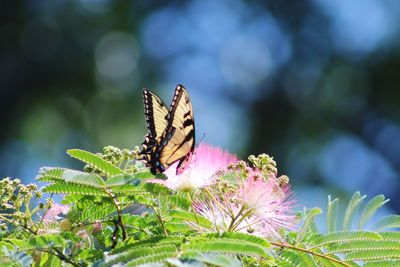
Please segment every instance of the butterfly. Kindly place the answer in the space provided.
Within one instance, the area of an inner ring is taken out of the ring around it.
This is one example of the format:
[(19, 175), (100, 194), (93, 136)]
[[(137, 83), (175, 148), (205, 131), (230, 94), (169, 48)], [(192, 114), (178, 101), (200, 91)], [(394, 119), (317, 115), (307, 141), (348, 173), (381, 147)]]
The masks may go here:
[(148, 132), (145, 136), (142, 145), (142, 149), (139, 154), (141, 158), (150, 169), (153, 174), (165, 172), (164, 171), (175, 162), (179, 161), (176, 172), (177, 174), (181, 172), (193, 151), (195, 144), (195, 128), (191, 102), (187, 90), (181, 85), (177, 85), (174, 94), (172, 102), (169, 108), (166, 105), (156, 94), (146, 89), (143, 89), (144, 110), (146, 123)]

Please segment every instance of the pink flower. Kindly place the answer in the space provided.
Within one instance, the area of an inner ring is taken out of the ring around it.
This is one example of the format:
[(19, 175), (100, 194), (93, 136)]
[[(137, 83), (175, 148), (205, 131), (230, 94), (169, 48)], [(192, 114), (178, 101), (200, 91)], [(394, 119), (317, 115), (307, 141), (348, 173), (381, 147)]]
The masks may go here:
[(236, 197), (243, 205), (253, 212), (252, 219), (253, 227), (256, 234), (263, 236), (274, 236), (279, 238), (278, 230), (281, 228), (294, 229), (296, 224), (296, 217), (291, 211), (295, 203), (294, 201), (290, 199), (291, 193), (289, 187), (281, 188), (276, 182), (275, 177), (270, 177), (266, 180), (258, 178), (259, 176), (250, 175), (247, 179), (240, 184)]
[(198, 147), (196, 147), (194, 152), (181, 173), (177, 175), (176, 170), (178, 162), (175, 163), (168, 168), (164, 173), (169, 178), (166, 180), (152, 180), (149, 182), (154, 182), (162, 184), (174, 190), (179, 190), (188, 191), (210, 185), (213, 181), (214, 176), (216, 172), (225, 168), (231, 163), (238, 161), (237, 157), (217, 147), (213, 147), (204, 143), (200, 143)]
[[(256, 169), (250, 172), (248, 176), (243, 179), (238, 177), (235, 188), (228, 192), (215, 191), (215, 188), (209, 188), (209, 194), (205, 199), (194, 201), (193, 206), (194, 211), (208, 219), (212, 224), (213, 231), (233, 231), (249, 233), (261, 236), (282, 239), (279, 233), (279, 229), (283, 228), (290, 229), (294, 229), (296, 217), (291, 212), (295, 202), (289, 199), (291, 194), (289, 188), (281, 188), (276, 182), (275, 177), (263, 177), (260, 171)], [(200, 227), (190, 222), (191, 226), (200, 230), (208, 230)]]
[(50, 209), (47, 210), (44, 215), (43, 220), (43, 228), (39, 229), (37, 233), (42, 234), (58, 233), (61, 231), (65, 231), (70, 230), (71, 226), (71, 222), (67, 219), (64, 219), (65, 215), (69, 212), (70, 208), (70, 207), (66, 205), (62, 205), (55, 203), (53, 203)]
[(51, 207), (45, 214), (43, 220), (43, 222), (48, 223), (52, 223), (56, 222), (61, 219), (62, 219), (62, 215), (66, 215), (68, 212), (70, 208), (70, 207), (66, 205), (62, 205), (55, 203), (51, 206)]
[[(194, 201), (192, 204), (194, 211), (206, 218), (212, 223), (213, 231), (222, 232), (229, 231), (229, 227), (232, 220), (231, 216), (229, 214), (228, 209), (230, 208), (237, 209), (234, 207), (228, 207), (230, 203), (224, 203), (219, 200), (215, 199), (206, 198), (206, 199), (199, 201)], [(196, 228), (201, 231), (206, 230), (202, 227), (194, 222), (187, 222), (191, 227)]]

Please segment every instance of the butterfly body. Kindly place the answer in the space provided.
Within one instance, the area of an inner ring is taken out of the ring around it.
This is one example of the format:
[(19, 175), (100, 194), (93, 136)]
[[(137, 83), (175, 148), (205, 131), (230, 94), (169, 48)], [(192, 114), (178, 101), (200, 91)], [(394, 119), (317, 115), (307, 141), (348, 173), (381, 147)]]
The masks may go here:
[(180, 171), (188, 159), (189, 155), (193, 152), (195, 141), (195, 134), (194, 121), (191, 104), (188, 93), (182, 85), (178, 85), (175, 90), (174, 96), (169, 109), (165, 104), (157, 95), (146, 89), (143, 89), (143, 96), (144, 102), (146, 123), (148, 130), (144, 140), (140, 154), (142, 158), (153, 174), (163, 172), (171, 165), (178, 161), (177, 173)]

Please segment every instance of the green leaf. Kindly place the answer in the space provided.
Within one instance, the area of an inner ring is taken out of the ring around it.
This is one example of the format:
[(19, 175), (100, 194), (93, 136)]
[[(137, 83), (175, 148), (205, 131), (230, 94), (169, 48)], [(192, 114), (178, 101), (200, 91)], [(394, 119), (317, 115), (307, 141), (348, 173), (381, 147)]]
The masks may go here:
[(217, 254), (213, 254), (207, 253), (209, 254), (200, 254), (190, 257), (190, 258), (207, 264), (212, 266), (227, 267), (241, 267), (242, 265), (239, 260), (233, 257), (225, 255)]
[(41, 190), (44, 192), (50, 193), (67, 194), (73, 194), (92, 195), (103, 196), (107, 196), (109, 195), (105, 192), (99, 189), (90, 186), (75, 184), (77, 185), (71, 184), (54, 184), (46, 186)]
[(73, 194), (69, 194), (71, 195), (65, 195), (61, 202), (61, 203), (66, 205), (79, 202), (79, 201), (86, 196), (78, 194), (77, 195)]
[(400, 260), (385, 260), (383, 261), (371, 261), (364, 264), (363, 267), (391, 267), (400, 266)]
[(207, 229), (211, 229), (212, 225), (213, 225), (211, 221), (210, 221), (206, 218), (198, 214), (192, 212), (180, 210), (170, 210), (168, 214), (179, 222), (191, 222), (196, 224), (202, 227)]
[(268, 257), (267, 250), (263, 247), (256, 244), (244, 241), (237, 240), (223, 239), (207, 239), (203, 240), (197, 239), (196, 240), (187, 244), (184, 251), (186, 253), (191, 251), (202, 252), (225, 253), (241, 255), (250, 255), (264, 257)]
[(165, 223), (165, 228), (172, 233), (175, 234), (179, 233), (183, 233), (193, 231), (193, 229), (188, 226), (188, 225), (184, 223), (166, 222)]
[(87, 185), (98, 188), (102, 188), (105, 184), (103, 180), (100, 176), (96, 174), (88, 173), (83, 172), (69, 169), (68, 169), (64, 171), (62, 178), (67, 182), (75, 184)]
[(357, 241), (345, 242), (347, 243), (335, 244), (327, 250), (331, 253), (345, 253), (353, 251), (357, 251), (378, 250), (400, 250), (400, 242), (395, 241), (375, 240), (371, 241), (367, 240), (355, 240)]
[(41, 258), (39, 266), (48, 267), (62, 267), (62, 264), (60, 259), (56, 256), (52, 254), (43, 253), (41, 256)]
[(62, 248), (66, 247), (67, 243), (68, 242), (59, 235), (53, 234), (47, 234), (49, 235), (34, 236), (24, 240), (18, 239), (9, 239), (9, 243), (10, 242), (17, 246), (21, 250), (35, 250), (58, 247)]
[(242, 233), (227, 232), (222, 234), (218, 233), (214, 233), (206, 234), (202, 236), (193, 238), (191, 241), (182, 245), (184, 248), (184, 253), (190, 254), (192, 251), (198, 252), (202, 252), (223, 253), (245, 255), (250, 255), (264, 257), (268, 257), (268, 255), (270, 244), (265, 239), (251, 235)]
[(110, 177), (105, 182), (106, 187), (110, 188), (112, 187), (124, 185), (132, 185), (137, 186), (142, 181), (137, 177), (136, 173), (135, 175), (127, 174), (121, 174)]
[[(334, 259), (341, 262), (343, 261), (336, 255), (329, 254), (329, 258), (328, 258), (316, 256), (314, 257), (317, 262), (320, 265), (318, 266), (331, 267), (342, 267), (345, 265), (336, 262), (330, 259)], [(320, 254), (325, 254), (322, 250), (316, 249), (318, 250), (313, 250), (316, 252)], [(357, 264), (356, 266), (358, 266)]]
[(187, 210), (190, 208), (191, 204), (190, 198), (188, 198), (188, 196), (186, 193), (178, 192), (176, 194), (168, 196), (168, 203), (170, 207), (175, 208), (179, 208), (183, 210)]
[(62, 177), (64, 172), (66, 169), (65, 168), (49, 167), (43, 167), (41, 168), (40, 168), (39, 172), (35, 179), (36, 179), (43, 182), (61, 182), (63, 181)]
[(379, 221), (375, 223), (374, 228), (375, 230), (379, 231), (386, 228), (399, 228), (400, 226), (400, 215), (390, 215), (380, 219)]
[(70, 169), (58, 168), (42, 168), (39, 172), (37, 179), (44, 182), (63, 183), (71, 183), (76, 184), (89, 185), (93, 187), (101, 188), (105, 184), (103, 180), (99, 175), (95, 174), (87, 173)]
[(391, 241), (395, 241), (400, 242), (400, 232), (380, 232), (379, 234), (381, 235), (383, 240)]
[(103, 203), (102, 205), (92, 205), (83, 211), (79, 213), (79, 221), (82, 222), (94, 222), (94, 221), (107, 218), (113, 215), (113, 213), (117, 210), (114, 204)]
[(306, 234), (315, 221), (315, 217), (323, 212), (322, 211), (320, 208), (312, 208), (306, 212), (306, 216), (303, 224), (298, 232), (296, 240), (296, 243), (302, 242)]
[(135, 259), (128, 262), (127, 263), (124, 267), (130, 267), (143, 265), (147, 263), (152, 263), (165, 262), (169, 259), (176, 257), (175, 252), (161, 252), (163, 253), (149, 255), (147, 256), (143, 256)]
[(106, 262), (105, 266), (112, 266), (118, 264), (127, 263), (123, 266), (135, 266), (141, 264), (161, 261), (173, 257), (177, 252), (177, 248), (175, 244), (170, 244), (166, 243), (160, 244), (151, 244), (147, 244), (149, 245), (136, 246), (126, 249), (120, 253), (110, 257), (112, 259), (107, 261)]
[(400, 259), (400, 250), (393, 249), (386, 249), (382, 250), (375, 250), (359, 251), (351, 252), (345, 255), (345, 260), (364, 261), (378, 260), (389, 259), (391, 260), (396, 259)]
[(314, 267), (318, 267), (318, 266), (311, 255), (303, 252), (297, 251), (285, 250), (280, 256), (280, 258), (294, 266)]
[(331, 197), (329, 194), (328, 198), (327, 215), (326, 220), (328, 233), (335, 232), (337, 229), (337, 220), (338, 206), (339, 200), (340, 199), (336, 198), (332, 201), (331, 202)]
[(221, 239), (225, 238), (248, 242), (252, 243), (257, 244), (265, 248), (270, 248), (270, 244), (266, 239), (249, 234), (242, 233), (236, 232), (225, 232), (221, 233), (210, 233), (203, 235), (203, 237), (210, 238), (221, 238)]
[(328, 244), (337, 243), (342, 243), (357, 240), (382, 240), (382, 237), (377, 233), (369, 231), (345, 231), (341, 232), (334, 232), (319, 236), (313, 241), (316, 246), (320, 246)]
[(133, 240), (128, 240), (121, 243), (118, 248), (114, 249), (110, 254), (111, 255), (115, 255), (126, 252), (124, 251), (129, 251), (130, 249), (148, 247), (152, 247), (162, 245), (172, 245), (176, 247), (180, 246), (183, 241), (183, 237), (173, 236), (165, 236), (159, 235), (161, 236), (154, 236), (150, 238), (139, 241)]
[(358, 228), (359, 230), (363, 229), (365, 225), (372, 217), (379, 208), (389, 201), (389, 199), (385, 200), (385, 196), (383, 195), (377, 195), (369, 201), (366, 205), (363, 210), (359, 221)]
[(125, 172), (118, 167), (105, 160), (97, 155), (84, 150), (76, 149), (71, 149), (67, 151), (67, 152), (70, 156), (79, 160), (87, 164), (92, 167), (92, 168), (100, 171), (106, 174), (108, 177), (123, 173)]
[(165, 180), (168, 178), (164, 175), (166, 174), (158, 173), (155, 175), (154, 175), (149, 171), (140, 171), (142, 172), (137, 172), (134, 174), (135, 178), (144, 180), (145, 179), (152, 179), (156, 178), (158, 179)]
[(345, 213), (342, 230), (345, 231), (349, 230), (351, 226), (354, 216), (359, 206), (365, 198), (366, 196), (367, 195), (361, 196), (360, 192), (356, 191), (358, 192), (355, 192), (350, 200)]

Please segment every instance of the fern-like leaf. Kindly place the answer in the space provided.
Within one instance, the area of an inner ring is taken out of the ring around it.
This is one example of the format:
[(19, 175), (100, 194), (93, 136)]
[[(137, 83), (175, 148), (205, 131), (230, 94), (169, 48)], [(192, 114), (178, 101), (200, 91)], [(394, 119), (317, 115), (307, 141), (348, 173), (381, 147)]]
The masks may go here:
[(80, 194), (85, 195), (104, 196), (108, 196), (108, 194), (102, 190), (89, 186), (85, 185), (65, 184), (54, 184), (46, 186), (41, 190), (44, 192), (50, 193), (67, 194)]
[[(316, 262), (320, 265), (317, 266), (332, 267), (344, 267), (344, 265), (340, 263), (338, 263), (343, 261), (336, 255), (330, 254), (329, 253), (329, 258), (323, 257), (315, 257)], [(314, 251), (320, 254), (326, 254), (322, 252), (322, 250), (316, 249)], [(336, 262), (331, 259), (333, 259), (339, 262)]]
[(63, 182), (63, 174), (65, 170), (68, 170), (66, 168), (50, 167), (41, 167), (38, 174), (35, 178), (37, 180), (44, 182), (55, 182), (53, 183), (59, 182)]
[(331, 253), (345, 253), (353, 251), (358, 251), (379, 250), (399, 250), (400, 252), (400, 243), (396, 241), (375, 240), (373, 241), (365, 241), (355, 240), (357, 241), (348, 242), (334, 245), (327, 250)]
[(203, 235), (204, 237), (211, 238), (220, 238), (224, 239), (225, 238), (230, 239), (243, 240), (241, 241), (257, 244), (265, 248), (270, 248), (270, 244), (266, 239), (252, 235), (243, 233), (235, 232), (224, 232), (222, 233), (210, 233)]
[(279, 257), (280, 257), (280, 259), (288, 263), (289, 263), (293, 266), (316, 267), (319, 267), (311, 255), (303, 252), (297, 251), (285, 250)]
[(400, 266), (400, 260), (385, 260), (383, 261), (371, 261), (364, 264), (363, 267), (391, 267)]
[(42, 182), (63, 183), (70, 183), (75, 184), (88, 185), (93, 187), (102, 188), (105, 184), (103, 180), (99, 175), (87, 173), (70, 169), (60, 168), (51, 168), (45, 167), (47, 168), (43, 168), (39, 171), (39, 175), (35, 178)]
[(97, 188), (102, 188), (105, 184), (103, 180), (100, 176), (96, 174), (86, 173), (79, 171), (68, 169), (66, 170), (65, 170), (62, 177), (65, 182), (67, 182), (75, 184), (86, 185)]
[(109, 178), (105, 181), (105, 185), (110, 188), (117, 186), (130, 185), (138, 185), (141, 181), (137, 176), (135, 173), (134, 175), (128, 174), (118, 174), (120, 175), (116, 175)]
[(79, 221), (82, 222), (93, 222), (97, 220), (105, 219), (113, 215), (113, 213), (117, 210), (114, 204), (111, 204), (105, 203), (101, 205), (92, 205), (83, 211), (79, 213)]
[(225, 267), (240, 267), (242, 266), (241, 262), (237, 259), (233, 257), (225, 255), (217, 254), (213, 254), (207, 253), (209, 254), (198, 254), (194, 256), (191, 256), (190, 259), (194, 259), (200, 262), (205, 263), (208, 265), (212, 266)]
[(315, 222), (315, 217), (320, 214), (321, 214), (322, 210), (319, 208), (312, 208), (306, 212), (306, 215), (303, 224), (298, 232), (296, 239), (296, 243), (302, 242), (306, 234)]
[(85, 197), (84, 195), (76, 194), (68, 194), (70, 195), (65, 195), (61, 202), (62, 204), (66, 205), (79, 202), (81, 199)]
[(250, 255), (264, 257), (268, 257), (268, 254), (266, 250), (260, 246), (247, 242), (240, 241), (236, 240), (222, 239), (210, 239), (208, 240), (196, 240), (195, 242), (191, 242), (187, 245), (185, 247), (186, 252), (194, 251), (203, 252), (225, 253), (241, 255)]
[(361, 230), (363, 229), (365, 225), (372, 217), (379, 208), (389, 201), (389, 199), (385, 199), (385, 195), (378, 195), (373, 198), (367, 203), (362, 212), (360, 218), (358, 225), (358, 229)]
[(206, 218), (200, 215), (196, 214), (192, 212), (180, 210), (170, 210), (169, 213), (170, 216), (175, 219), (176, 222), (187, 222), (194, 223), (202, 227), (207, 229), (211, 229), (213, 223)]
[(50, 234), (48, 235), (34, 236), (29, 238), (29, 239), (24, 240), (18, 239), (9, 239), (8, 241), (12, 243), (17, 246), (20, 250), (37, 250), (57, 247), (61, 248), (66, 247), (67, 241), (60, 236), (61, 235)]
[(121, 253), (121, 255), (126, 251), (130, 251), (131, 249), (149, 247), (155, 247), (165, 245), (179, 247), (183, 241), (183, 237), (173, 236), (153, 236), (153, 237), (139, 241), (135, 240), (128, 240), (120, 244), (118, 248), (114, 249), (110, 254), (111, 255), (116, 255), (120, 253)]
[(390, 259), (388, 260), (400, 259), (400, 250), (392, 249), (385, 249), (381, 250), (373, 250), (359, 251), (351, 252), (345, 255), (345, 260), (362, 261), (368, 261), (379, 260)]
[(323, 235), (320, 236), (315, 239), (313, 243), (318, 247), (318, 246), (322, 246), (327, 244), (340, 243), (348, 242), (358, 240), (382, 240), (382, 237), (377, 233), (369, 231), (344, 231), (342, 232), (334, 232)]
[(123, 266), (128, 267), (141, 266), (145, 264), (152, 263), (158, 263), (165, 262), (169, 259), (176, 257), (175, 252), (162, 252), (162, 253), (139, 257), (135, 259), (130, 261), (125, 265)]
[(107, 161), (97, 155), (84, 150), (76, 149), (71, 149), (66, 152), (70, 155), (70, 156), (79, 160), (89, 165), (90, 166), (94, 169), (98, 170), (106, 174), (107, 178), (108, 177), (124, 173), (123, 170)]
[(184, 253), (191, 253), (192, 251), (210, 253), (208, 252), (219, 253), (224, 253), (244, 255), (250, 255), (264, 257), (268, 257), (268, 249), (270, 245), (266, 240), (255, 236), (241, 233), (232, 233), (229, 232), (220, 234), (220, 233), (207, 234), (201, 237), (194, 238), (188, 243), (184, 244)]
[(380, 219), (380, 220), (375, 223), (374, 228), (377, 231), (381, 231), (382, 229), (389, 228), (400, 228), (400, 215), (390, 215)]
[[(131, 248), (124, 250), (122, 253), (112, 256), (111, 260), (107, 261), (106, 262), (105, 266), (112, 266), (116, 264), (120, 264), (125, 263), (124, 267), (125, 266), (135, 266), (139, 264), (149, 263), (154, 262), (158, 262), (162, 260), (165, 260), (174, 256), (177, 252), (177, 247), (173, 244), (167, 244), (169, 243), (161, 244), (151, 244), (151, 243), (146, 246), (135, 246)], [(161, 255), (165, 256), (157, 257)], [(152, 257), (155, 256), (155, 258)]]
[(366, 196), (367, 195), (361, 196), (360, 192), (356, 191), (358, 192), (355, 192), (350, 200), (345, 213), (344, 217), (342, 230), (345, 231), (349, 230), (351, 226), (352, 221), (357, 210), (360, 205), (365, 198)]
[(339, 200), (340, 199), (336, 198), (333, 200), (331, 200), (331, 196), (329, 194), (328, 199), (327, 214), (326, 219), (327, 229), (328, 233), (335, 232), (337, 229), (337, 220), (338, 206)]
[(381, 235), (383, 240), (389, 241), (393, 241), (400, 242), (400, 232), (380, 232), (379, 234)]

